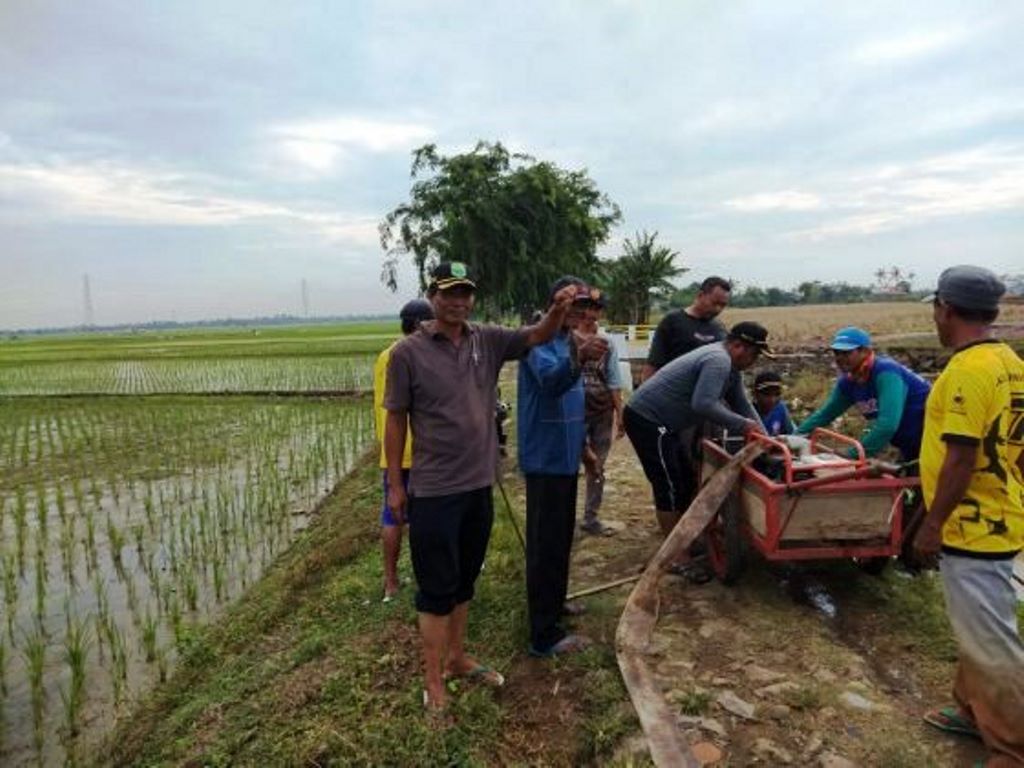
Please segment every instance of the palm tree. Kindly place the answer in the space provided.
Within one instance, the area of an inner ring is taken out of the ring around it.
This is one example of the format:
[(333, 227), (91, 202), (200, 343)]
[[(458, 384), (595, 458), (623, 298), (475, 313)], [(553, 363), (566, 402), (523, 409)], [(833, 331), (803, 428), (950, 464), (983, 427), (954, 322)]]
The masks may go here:
[(648, 322), (653, 299), (670, 294), (676, 288), (671, 281), (688, 271), (687, 267), (675, 265), (675, 258), (680, 255), (666, 246), (656, 244), (657, 232), (651, 233), (636, 233), (633, 240), (625, 239), (622, 255), (606, 266), (608, 291), (610, 295), (609, 319), (615, 322), (644, 324)]

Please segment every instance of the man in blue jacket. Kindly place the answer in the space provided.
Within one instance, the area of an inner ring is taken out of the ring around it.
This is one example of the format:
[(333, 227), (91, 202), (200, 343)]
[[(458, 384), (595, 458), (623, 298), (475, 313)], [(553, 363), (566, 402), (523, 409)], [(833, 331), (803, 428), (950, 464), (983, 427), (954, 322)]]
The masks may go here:
[(925, 404), (930, 388), (928, 382), (896, 361), (874, 352), (869, 334), (856, 326), (839, 329), (830, 347), (841, 373), (827, 401), (797, 427), (797, 433), (809, 433), (816, 427), (827, 426), (852, 406), (856, 406), (870, 425), (861, 438), (866, 456), (874, 456), (890, 443), (899, 449), (903, 462), (917, 461), (919, 455), (923, 430)]
[(591, 293), (584, 282), (574, 277), (562, 277), (551, 287), (552, 298), (567, 286), (577, 286), (577, 297), (565, 318), (561, 331), (547, 343), (534, 347), (520, 363), (518, 375), (518, 458), (521, 471), (525, 474), (527, 499), (526, 570), (531, 655), (545, 658), (581, 650), (589, 643), (583, 636), (567, 633), (560, 623), (568, 585), (570, 555), (575, 524), (578, 473), (585, 440), (585, 399), (581, 368), (583, 362), (598, 359), (607, 352), (607, 341), (599, 336), (577, 337), (573, 331), (582, 320)]

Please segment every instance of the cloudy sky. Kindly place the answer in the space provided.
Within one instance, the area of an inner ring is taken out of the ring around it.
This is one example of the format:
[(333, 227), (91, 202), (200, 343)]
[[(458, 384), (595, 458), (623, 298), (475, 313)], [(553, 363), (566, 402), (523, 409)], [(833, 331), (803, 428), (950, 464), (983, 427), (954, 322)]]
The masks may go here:
[(876, 267), (893, 264), (915, 271), (922, 286), (950, 263), (981, 262), (1002, 273), (1024, 271), (1024, 2), (867, 1), (655, 2), (349, 2), (4, 0), (0, 3), (0, 329), (82, 323), (84, 273), (89, 275), (96, 323), (302, 313), (302, 279), (316, 315), (391, 311), (409, 296), (382, 289), (376, 224), (390, 208), (408, 198), (410, 150), (429, 141), (452, 153), (485, 138), (589, 174), (623, 208), (623, 223), (601, 253), (615, 256), (623, 238), (638, 230), (657, 230), (699, 277), (718, 272), (749, 284), (793, 285), (806, 279), (870, 282)]

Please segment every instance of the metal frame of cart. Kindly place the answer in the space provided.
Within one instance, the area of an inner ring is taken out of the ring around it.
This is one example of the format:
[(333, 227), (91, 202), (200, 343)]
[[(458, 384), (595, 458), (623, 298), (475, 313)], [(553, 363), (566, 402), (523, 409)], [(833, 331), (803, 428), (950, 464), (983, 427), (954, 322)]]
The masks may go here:
[[(743, 569), (743, 544), (745, 540), (768, 561), (854, 559), (876, 570), (902, 551), (905, 490), (918, 487), (919, 479), (895, 476), (895, 468), (867, 461), (860, 442), (830, 430), (816, 429), (810, 436), (812, 454), (823, 445), (855, 448), (857, 458), (815, 464), (812, 477), (801, 479), (801, 469), (785, 442), (755, 433), (750, 438), (765, 443), (766, 452), (781, 459), (781, 477), (775, 481), (751, 464), (743, 468), (740, 482), (708, 529), (708, 554), (715, 573), (724, 583), (732, 583)], [(700, 463), (702, 482), (730, 458), (730, 452), (715, 440), (703, 438)]]

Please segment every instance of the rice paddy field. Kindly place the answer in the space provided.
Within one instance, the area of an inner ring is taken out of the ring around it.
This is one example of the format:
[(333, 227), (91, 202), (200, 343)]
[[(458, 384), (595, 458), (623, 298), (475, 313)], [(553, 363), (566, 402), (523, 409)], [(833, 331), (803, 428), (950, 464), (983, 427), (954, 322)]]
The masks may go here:
[(192, 629), (218, 615), (251, 585), (308, 522), (318, 503), (351, 468), (372, 442), (371, 369), (376, 353), (397, 335), (395, 324), (356, 324), (281, 329), (7, 338), (0, 347), (0, 765), (75, 764), (133, 700), (170, 674), (177, 656), (187, 649)]
[(0, 395), (20, 395), (230, 393), (359, 392), (372, 388), (372, 365), (376, 354), (398, 329), (387, 324), (354, 323), (349, 326), (328, 325), (287, 328), (95, 334), (71, 336), (11, 335), (0, 344)]

